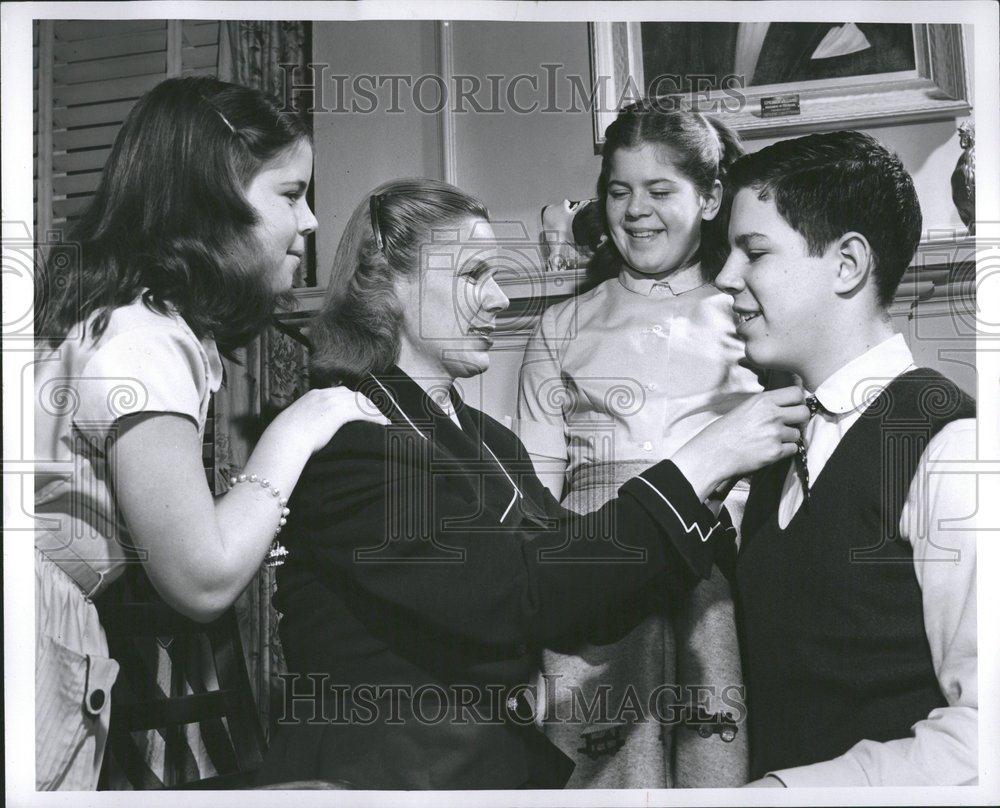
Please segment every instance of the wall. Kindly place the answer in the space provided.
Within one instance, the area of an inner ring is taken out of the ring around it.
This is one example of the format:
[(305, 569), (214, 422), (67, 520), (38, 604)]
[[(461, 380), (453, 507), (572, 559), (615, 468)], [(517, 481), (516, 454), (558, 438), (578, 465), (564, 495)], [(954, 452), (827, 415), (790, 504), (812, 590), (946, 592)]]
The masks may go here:
[[(950, 178), (961, 152), (956, 131), (959, 121), (948, 120), (933, 122), (894, 126), (876, 127), (864, 130), (897, 153), (913, 177), (923, 213), (924, 230), (965, 230), (951, 199)], [(746, 142), (748, 150), (755, 151), (775, 142), (777, 138), (762, 138)]]
[[(563, 65), (563, 75), (579, 76), (588, 90), (591, 84), (588, 28), (586, 23), (521, 23), (465, 22), (454, 24), (454, 73), (475, 75), (502, 74), (510, 81), (520, 73), (538, 77), (539, 93), (532, 92), (525, 81), (514, 87), (525, 89), (512, 100), (525, 107), (537, 102), (540, 109), (532, 113), (478, 114), (472, 112), (456, 114), (458, 182), (465, 189), (484, 199), (494, 219), (524, 222), (530, 234), (537, 237), (540, 227), (540, 209), (545, 203), (564, 199), (584, 199), (594, 196), (601, 159), (594, 154), (591, 112), (546, 112), (546, 73), (541, 64)], [(553, 108), (566, 109), (573, 103), (566, 79), (559, 80)]]
[[(457, 180), (462, 188), (484, 199), (494, 219), (522, 222), (532, 243), (539, 239), (541, 205), (564, 198), (577, 199), (593, 197), (600, 159), (594, 155), (591, 113), (585, 111), (552, 113), (539, 110), (529, 114), (476, 112), (470, 110), (454, 115)], [(344, 221), (359, 194), (385, 178), (416, 173), (442, 177), (439, 118), (428, 115), (332, 115), (317, 117), (317, 215), (323, 228), (319, 237), (320, 279), (326, 276)], [(524, 105), (544, 98), (545, 64), (562, 64), (564, 74), (581, 75), (588, 90), (590, 83), (589, 31), (586, 22), (532, 23), (466, 22), (452, 24), (454, 74), (478, 75), (486, 88), (489, 73), (511, 78), (520, 73), (538, 76), (540, 91), (534, 94), (524, 82), (514, 101)], [(407, 69), (436, 70), (435, 23), (315, 23), (314, 60), (333, 64), (333, 73), (402, 72)], [(899, 154), (913, 175), (923, 210), (925, 230), (964, 229), (950, 200), (949, 177), (960, 154), (955, 120), (921, 124), (879, 127), (867, 130)], [(494, 350), (493, 365), (480, 383), (470, 386), (469, 401), (483, 400), (486, 410), (500, 417), (513, 414), (521, 343), (503, 340)], [(562, 109), (570, 104), (565, 79), (555, 100)], [(749, 150), (761, 148), (774, 139), (748, 140)], [(484, 90), (475, 96), (489, 109), (489, 94)]]
[(401, 113), (389, 113), (389, 89), (385, 92), (386, 103), (380, 103), (373, 112), (362, 114), (336, 110), (356, 104), (363, 109), (370, 106), (361, 93), (348, 92), (338, 97), (332, 75), (396, 74), (417, 76), (437, 72), (436, 22), (395, 21), (389, 24), (378, 22), (313, 23), (313, 62), (326, 65), (322, 108), (314, 113), (315, 161), (315, 211), (322, 226), (317, 234), (317, 282), (325, 287), (339, 239), (349, 217), (366, 192), (384, 181), (405, 176), (440, 176), (442, 171), (439, 116), (419, 114), (403, 93), (400, 100)]

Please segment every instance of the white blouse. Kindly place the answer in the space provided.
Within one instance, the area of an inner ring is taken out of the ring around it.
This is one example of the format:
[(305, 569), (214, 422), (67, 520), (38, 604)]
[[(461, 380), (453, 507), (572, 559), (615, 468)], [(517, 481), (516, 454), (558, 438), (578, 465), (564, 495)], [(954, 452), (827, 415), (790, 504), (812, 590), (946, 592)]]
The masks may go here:
[(750, 395), (762, 390), (755, 374), (742, 364), (745, 348), (737, 336), (730, 297), (709, 284), (702, 283), (698, 273), (685, 273), (682, 279), (637, 278), (623, 272), (586, 293), (549, 307), (528, 343), (521, 370), (518, 409), (520, 437), (531, 454), (567, 460), (567, 477), (584, 464), (636, 460), (652, 463), (669, 456), (695, 434)]
[(35, 367), (35, 506), (41, 528), (35, 540), (50, 549), (70, 545), (110, 582), (122, 572), (125, 549), (132, 541), (117, 511), (112, 490), (109, 448), (113, 445), (115, 422), (121, 417), (142, 412), (176, 413), (189, 417), (203, 434), (211, 395), (221, 387), (223, 365), (212, 339), (198, 340), (179, 313), (160, 314), (148, 308), (138, 298), (130, 304), (114, 309), (100, 339), (92, 340), (92, 322), (78, 324), (62, 344), (40, 357)]

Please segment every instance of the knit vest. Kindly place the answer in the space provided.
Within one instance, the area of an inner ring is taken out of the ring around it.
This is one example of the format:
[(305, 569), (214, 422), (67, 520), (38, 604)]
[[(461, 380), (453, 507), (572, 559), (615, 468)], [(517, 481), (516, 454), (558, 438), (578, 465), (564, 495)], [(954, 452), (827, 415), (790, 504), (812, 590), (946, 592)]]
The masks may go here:
[(742, 542), (736, 566), (736, 601), (748, 708), (751, 776), (756, 779), (771, 771), (824, 761), (839, 756), (863, 739), (881, 742), (909, 736), (912, 725), (946, 702), (936, 679), (924, 626), (921, 590), (915, 576), (912, 545), (898, 536), (901, 512), (922, 453), (933, 436), (950, 421), (975, 416), (975, 402), (933, 369), (917, 369), (894, 379), (847, 432), (811, 487), (810, 495), (783, 531), (778, 525), (778, 506), (790, 459), (760, 471), (754, 478), (743, 521)]

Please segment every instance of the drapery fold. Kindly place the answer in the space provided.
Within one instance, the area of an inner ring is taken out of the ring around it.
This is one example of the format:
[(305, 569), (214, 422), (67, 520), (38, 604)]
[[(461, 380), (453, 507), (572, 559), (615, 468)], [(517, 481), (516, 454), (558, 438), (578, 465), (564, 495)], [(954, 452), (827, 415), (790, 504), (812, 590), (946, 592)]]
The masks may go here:
[[(225, 381), (215, 400), (215, 493), (220, 494), (228, 489), (228, 478), (242, 470), (265, 423), (308, 388), (305, 348), (271, 326), (259, 339), (237, 352), (238, 362), (225, 361)], [(309, 23), (298, 21), (258, 21), (232, 20), (221, 22), (219, 49), (219, 79), (263, 90), (285, 105), (286, 71), (299, 68), (299, 78), (307, 63), (309, 51)], [(251, 681), (265, 732), (269, 729), (271, 703), (281, 683), (276, 675), (286, 668), (277, 635), (278, 616), (269, 603), (275, 587), (275, 570), (263, 567), (236, 604)], [(307, 251), (292, 283), (298, 288), (314, 277), (315, 249), (312, 237), (307, 240)], [(308, 110), (300, 109), (308, 127), (312, 128)], [(297, 99), (291, 98), (288, 105), (294, 109)]]

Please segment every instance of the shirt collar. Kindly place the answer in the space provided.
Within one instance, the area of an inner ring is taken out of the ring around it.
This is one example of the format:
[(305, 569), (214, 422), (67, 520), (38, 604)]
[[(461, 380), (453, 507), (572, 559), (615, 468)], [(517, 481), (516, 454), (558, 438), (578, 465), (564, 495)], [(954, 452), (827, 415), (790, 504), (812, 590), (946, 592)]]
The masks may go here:
[[(216, 343), (212, 335), (208, 335), (199, 341), (187, 322), (180, 313), (175, 304), (170, 301), (164, 301), (168, 311), (191, 337), (199, 342), (205, 353), (208, 369), (208, 388), (214, 394), (220, 389), (225, 379), (225, 369)], [(145, 286), (135, 300), (142, 300), (149, 290)]]
[(209, 389), (214, 393), (220, 389), (224, 379), (224, 368), (221, 357), (218, 351), (215, 341), (209, 338), (202, 341), (208, 359), (209, 375)]
[(630, 291), (647, 297), (662, 296), (678, 296), (707, 284), (702, 275), (699, 263), (664, 278), (655, 278), (647, 276), (637, 276), (625, 269), (621, 270), (618, 277), (619, 281), (624, 288)]
[(892, 380), (913, 366), (913, 356), (901, 334), (895, 334), (844, 365), (820, 384), (814, 394), (825, 409), (834, 414), (845, 414), (852, 411), (862, 411), (879, 395)]

